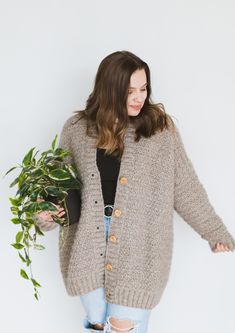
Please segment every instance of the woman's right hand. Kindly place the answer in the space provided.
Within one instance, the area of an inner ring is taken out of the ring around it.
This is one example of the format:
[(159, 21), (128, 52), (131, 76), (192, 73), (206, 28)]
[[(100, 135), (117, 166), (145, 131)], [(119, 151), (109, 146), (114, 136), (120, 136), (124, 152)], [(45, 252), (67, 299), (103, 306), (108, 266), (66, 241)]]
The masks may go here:
[[(61, 207), (58, 205), (54, 205), (56, 206), (58, 210), (53, 212), (51, 211), (43, 211), (34, 215), (34, 219), (35, 221), (42, 231), (49, 231), (54, 229), (59, 225), (53, 220), (52, 215), (55, 215), (62, 218), (65, 214), (65, 210)], [(42, 199), (37, 199), (38, 202), (45, 201)]]

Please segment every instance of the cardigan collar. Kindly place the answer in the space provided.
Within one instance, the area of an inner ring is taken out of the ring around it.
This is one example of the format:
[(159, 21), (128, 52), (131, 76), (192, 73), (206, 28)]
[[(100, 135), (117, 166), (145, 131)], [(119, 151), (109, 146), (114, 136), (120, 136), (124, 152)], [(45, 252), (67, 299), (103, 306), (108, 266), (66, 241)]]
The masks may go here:
[[(135, 134), (135, 128), (133, 123), (128, 123), (124, 137), (124, 150), (120, 166), (120, 170), (119, 174), (122, 174), (122, 169), (128, 170), (127, 169), (132, 165), (135, 154), (133, 150), (136, 145), (134, 140)], [(85, 151), (85, 155), (86, 163), (88, 170), (92, 170), (99, 174), (99, 172), (98, 168), (96, 164), (96, 152), (97, 150), (95, 146), (95, 143), (96, 139), (94, 135), (94, 137), (86, 136)], [(92, 134), (94, 134), (95, 130), (92, 130)]]
[[(97, 202), (91, 213), (95, 220), (99, 219), (101, 215), (102, 216), (104, 208), (104, 204), (102, 192), (101, 179), (100, 173), (97, 165), (96, 156), (97, 150), (95, 146), (96, 137), (92, 135), (92, 137), (88, 136), (84, 136), (83, 140), (84, 144), (83, 159), (83, 176), (86, 182), (86, 189), (89, 185), (89, 194), (85, 192), (84, 193), (85, 196), (89, 196), (90, 204), (93, 202)], [(119, 174), (117, 179), (117, 183), (115, 201), (115, 205), (119, 205), (122, 200), (128, 201), (127, 192), (119, 180), (121, 176), (126, 176), (130, 181), (133, 176), (133, 167), (135, 163), (135, 159), (137, 158), (137, 151), (138, 143), (134, 141), (135, 134), (135, 128), (133, 124), (128, 124), (124, 138), (124, 150), (121, 161), (119, 170)]]

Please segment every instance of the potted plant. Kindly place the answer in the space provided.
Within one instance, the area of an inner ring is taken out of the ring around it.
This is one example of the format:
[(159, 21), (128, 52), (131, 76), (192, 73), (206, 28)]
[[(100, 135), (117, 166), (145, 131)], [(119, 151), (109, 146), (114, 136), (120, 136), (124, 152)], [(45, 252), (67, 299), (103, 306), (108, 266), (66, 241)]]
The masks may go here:
[[(44, 236), (44, 234), (36, 222), (35, 215), (43, 211), (51, 211), (53, 220), (62, 227), (60, 236), (63, 238), (63, 234), (64, 228), (79, 220), (79, 206), (80, 190), (82, 183), (78, 172), (74, 164), (64, 162), (65, 158), (71, 155), (70, 151), (57, 147), (56, 149), (57, 134), (52, 142), (50, 149), (41, 153), (38, 159), (35, 158), (39, 151), (34, 151), (35, 147), (31, 148), (24, 157), (21, 164), (13, 167), (7, 171), (4, 177), (15, 169), (20, 167), (20, 172), (16, 178), (11, 182), (10, 187), (17, 185), (18, 189), (14, 197), (9, 198), (11, 205), (10, 209), (14, 216), (10, 221), (21, 228), (16, 234), (15, 242), (10, 245), (18, 251), (19, 257), (29, 270), (28, 275), (24, 268), (20, 268), (20, 274), (23, 278), (31, 281), (34, 289), (34, 296), (38, 301), (40, 283), (34, 277), (32, 271), (32, 261), (30, 257), (30, 248), (38, 250), (43, 250), (44, 246), (37, 243), (37, 236)], [(65, 214), (62, 218), (53, 213), (58, 210), (56, 204), (64, 209)]]

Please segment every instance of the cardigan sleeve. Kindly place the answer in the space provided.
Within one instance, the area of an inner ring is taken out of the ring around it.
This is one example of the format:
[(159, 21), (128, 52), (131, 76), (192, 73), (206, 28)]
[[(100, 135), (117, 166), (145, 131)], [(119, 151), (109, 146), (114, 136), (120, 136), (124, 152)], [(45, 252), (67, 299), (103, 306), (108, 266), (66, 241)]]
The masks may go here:
[[(71, 118), (70, 118), (68, 119), (67, 119), (62, 128), (59, 141), (58, 147), (66, 150), (71, 151), (71, 145), (70, 141), (71, 135), (70, 137), (71, 125)], [(63, 162), (61, 162), (61, 166), (62, 165), (65, 163), (74, 164), (74, 160), (72, 155), (70, 155), (63, 158)]]
[(176, 125), (175, 130), (173, 135), (174, 139), (174, 173), (175, 177), (174, 186), (174, 208), (179, 215), (183, 218), (185, 222), (189, 224), (203, 239), (207, 240), (212, 252), (216, 243), (220, 242), (228, 246), (232, 252), (235, 248), (235, 241), (233, 237), (227, 229), (220, 216), (218, 216), (209, 200), (208, 196), (204, 187), (200, 181), (196, 173), (193, 165), (187, 154), (180, 134)]

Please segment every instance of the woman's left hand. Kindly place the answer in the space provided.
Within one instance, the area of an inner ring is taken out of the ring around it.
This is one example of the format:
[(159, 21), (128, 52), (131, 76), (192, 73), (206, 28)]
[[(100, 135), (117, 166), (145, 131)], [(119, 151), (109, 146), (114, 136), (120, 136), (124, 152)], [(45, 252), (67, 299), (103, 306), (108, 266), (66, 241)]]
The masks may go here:
[(224, 243), (216, 243), (215, 248), (214, 246), (213, 252), (230, 251), (231, 251), (228, 246), (223, 244)]

